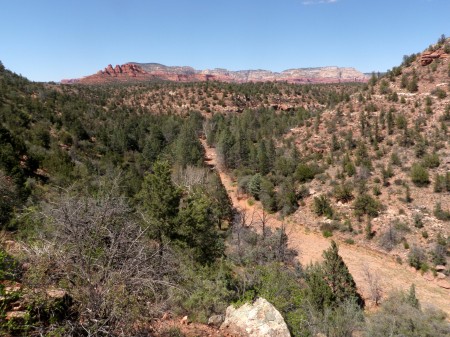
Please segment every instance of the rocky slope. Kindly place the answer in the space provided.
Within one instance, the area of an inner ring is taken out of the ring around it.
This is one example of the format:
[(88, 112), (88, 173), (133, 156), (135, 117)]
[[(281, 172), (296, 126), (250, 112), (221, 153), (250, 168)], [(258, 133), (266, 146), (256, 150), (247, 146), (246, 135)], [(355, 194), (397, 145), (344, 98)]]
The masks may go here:
[[(342, 236), (348, 240), (392, 255), (399, 261), (410, 262), (416, 248), (423, 256), (420, 267), (425, 276), (431, 279), (439, 277), (446, 282), (443, 287), (448, 285), (448, 266), (441, 275), (438, 269), (440, 264), (448, 264), (450, 241), (450, 188), (444, 187), (444, 177), (450, 177), (450, 153), (448, 129), (450, 125), (450, 38), (440, 44), (432, 45), (424, 52), (406, 57), (402, 65), (394, 68), (381, 78), (372, 78), (362, 92), (353, 94), (348, 101), (340, 103), (333, 109), (324, 110), (316, 124), (305, 124), (292, 129), (286, 138), (293, 138), (304, 158), (322, 158), (316, 161), (325, 169), (320, 178), (313, 180), (308, 186), (310, 195), (303, 200), (304, 207), (300, 207), (293, 217), (298, 222), (312, 228), (333, 232), (335, 236)], [(374, 218), (368, 215), (359, 219), (354, 209), (360, 206), (353, 201), (360, 195), (369, 195), (381, 204), (380, 212)], [(314, 212), (314, 198), (322, 195), (326, 196), (334, 211), (334, 218), (329, 219)], [(339, 199), (339, 186), (347, 185), (351, 191), (350, 201)], [(423, 182), (413, 179), (417, 167), (421, 167), (424, 177)], [(348, 166), (356, 169), (353, 173), (348, 170)], [(351, 224), (351, 228), (345, 228), (345, 224)]]
[(255, 82), (284, 81), (290, 83), (330, 83), (353, 82), (364, 82), (368, 79), (366, 75), (353, 68), (343, 68), (332, 66), (326, 67), (290, 69), (280, 72), (274, 72), (266, 70), (250, 70), (230, 71), (226, 69), (215, 69), (197, 70), (191, 67), (167, 66), (155, 63), (125, 63), (127, 64), (114, 66), (110, 65), (95, 74), (78, 79), (62, 80), (62, 83), (96, 84), (122, 82), (150, 81), (159, 80), (179, 82), (216, 81), (238, 83)]

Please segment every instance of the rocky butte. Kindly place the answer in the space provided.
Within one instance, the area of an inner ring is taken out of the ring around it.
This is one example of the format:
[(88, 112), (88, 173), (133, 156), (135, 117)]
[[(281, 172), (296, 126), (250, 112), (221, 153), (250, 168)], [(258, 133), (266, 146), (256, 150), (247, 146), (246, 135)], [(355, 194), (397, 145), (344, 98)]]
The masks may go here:
[(287, 69), (281, 72), (274, 72), (266, 70), (244, 70), (232, 71), (225, 69), (218, 68), (214, 69), (198, 70), (187, 66), (167, 66), (156, 63), (136, 63), (132, 62), (127, 64), (113, 66), (109, 65), (103, 70), (99, 71), (95, 74), (78, 79), (61, 80), (61, 83), (69, 84), (73, 83), (88, 84), (95, 84), (125, 82), (148, 81), (154, 81), (158, 80), (180, 82), (217, 81), (235, 83), (258, 82), (281, 81), (291, 83), (331, 83), (354, 82), (367, 82), (368, 76), (353, 68), (332, 66), (324, 67)]

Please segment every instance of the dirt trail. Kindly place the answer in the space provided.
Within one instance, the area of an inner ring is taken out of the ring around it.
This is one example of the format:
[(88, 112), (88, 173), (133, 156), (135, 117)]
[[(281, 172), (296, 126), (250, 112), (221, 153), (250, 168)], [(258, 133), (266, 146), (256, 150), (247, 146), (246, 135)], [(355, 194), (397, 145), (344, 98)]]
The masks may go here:
[[(369, 298), (369, 290), (364, 271), (368, 268), (372, 274), (378, 275), (384, 297), (391, 291), (396, 289), (407, 290), (413, 282), (416, 287), (416, 294), (423, 306), (431, 304), (443, 310), (450, 318), (450, 290), (440, 287), (436, 280), (430, 281), (426, 280), (421, 274), (405, 264), (401, 265), (394, 261), (393, 257), (359, 246), (346, 244), (339, 241), (339, 252), (354, 278), (359, 290), (365, 298)], [(299, 260), (304, 265), (322, 260), (322, 252), (330, 246), (330, 240), (317, 233), (309, 231), (300, 224), (288, 219), (285, 222), (289, 239), (290, 246), (300, 252)], [(235, 208), (246, 210), (248, 214), (261, 214), (262, 210), (258, 202), (250, 206), (246, 199), (237, 198), (237, 188), (228, 174), (222, 170), (218, 164), (216, 150), (207, 146), (206, 142), (201, 140), (206, 152), (208, 164), (215, 166)], [(279, 227), (282, 223), (273, 216), (269, 222), (270, 227)]]

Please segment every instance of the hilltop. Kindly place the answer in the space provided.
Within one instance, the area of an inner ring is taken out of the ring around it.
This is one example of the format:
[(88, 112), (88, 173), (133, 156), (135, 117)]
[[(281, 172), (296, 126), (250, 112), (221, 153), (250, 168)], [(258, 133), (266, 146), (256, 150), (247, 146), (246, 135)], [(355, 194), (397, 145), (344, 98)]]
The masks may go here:
[(280, 72), (274, 72), (266, 70), (246, 70), (232, 71), (225, 69), (197, 70), (191, 67), (185, 66), (167, 66), (156, 63), (139, 63), (132, 62), (121, 65), (114, 66), (110, 65), (94, 74), (79, 79), (63, 80), (60, 82), (65, 83), (97, 84), (110, 83), (156, 81), (192, 82), (205, 81), (217, 81), (231, 83), (264, 82), (276, 82), (281, 81), (291, 83), (303, 84), (308, 83), (333, 83), (356, 82), (364, 82), (368, 79), (366, 75), (353, 68), (327, 67), (290, 69)]

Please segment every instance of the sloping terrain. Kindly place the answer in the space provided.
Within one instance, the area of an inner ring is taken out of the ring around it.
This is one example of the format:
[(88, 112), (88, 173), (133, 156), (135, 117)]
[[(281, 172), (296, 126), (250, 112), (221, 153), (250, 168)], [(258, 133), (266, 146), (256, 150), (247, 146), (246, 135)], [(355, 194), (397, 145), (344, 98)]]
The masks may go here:
[[(341, 223), (346, 220), (358, 226), (349, 236), (366, 246), (389, 253), (407, 262), (411, 247), (416, 246), (424, 248), (429, 258), (433, 258), (436, 241), (444, 241), (449, 237), (450, 226), (447, 215), (450, 203), (450, 190), (447, 185), (450, 168), (450, 147), (448, 131), (450, 117), (450, 65), (448, 55), (444, 50), (445, 45), (433, 46), (436, 57), (428, 63), (430, 52), (406, 57), (403, 65), (394, 69), (381, 79), (373, 78), (365, 91), (352, 95), (351, 100), (323, 112), (319, 126), (300, 126), (291, 130), (287, 138), (292, 137), (303, 154), (320, 157), (326, 168), (321, 176), (323, 180), (314, 180), (309, 186), (311, 193), (304, 201), (306, 207), (301, 207), (295, 216), (296, 220), (315, 228), (323, 224), (321, 228), (333, 227), (333, 220), (317, 217), (314, 211), (314, 198), (323, 195), (327, 196)], [(358, 194), (370, 194), (379, 204), (379, 210), (372, 217), (366, 209), (359, 209), (360, 213), (355, 214), (355, 208), (360, 207), (354, 201)], [(367, 233), (367, 225), (370, 221), (371, 233)], [(343, 196), (344, 192), (348, 193), (348, 200)]]
[[(406, 290), (414, 283), (417, 288), (417, 296), (424, 305), (434, 305), (450, 315), (449, 288), (445, 289), (439, 285), (437, 280), (429, 281), (413, 268), (400, 264), (388, 255), (375, 251), (364, 245), (352, 245), (340, 240), (339, 251), (353, 276), (360, 291), (368, 302), (369, 307), (375, 305), (371, 300), (371, 294), (370, 283), (368, 279), (368, 272), (378, 281), (384, 299), (392, 290)], [(218, 170), (221, 179), (236, 209), (247, 214), (249, 221), (256, 230), (260, 229), (262, 216), (267, 216), (267, 225), (276, 228), (285, 225), (289, 240), (289, 245), (300, 253), (299, 260), (304, 266), (322, 260), (322, 254), (330, 245), (330, 241), (318, 232), (309, 230), (305, 225), (297, 220), (298, 215), (281, 220), (274, 215), (267, 215), (259, 203), (250, 204), (248, 197), (239, 196), (236, 189), (236, 184), (227, 172), (223, 170), (217, 160), (217, 154), (215, 148), (211, 148), (203, 141), (206, 153), (207, 162)]]

